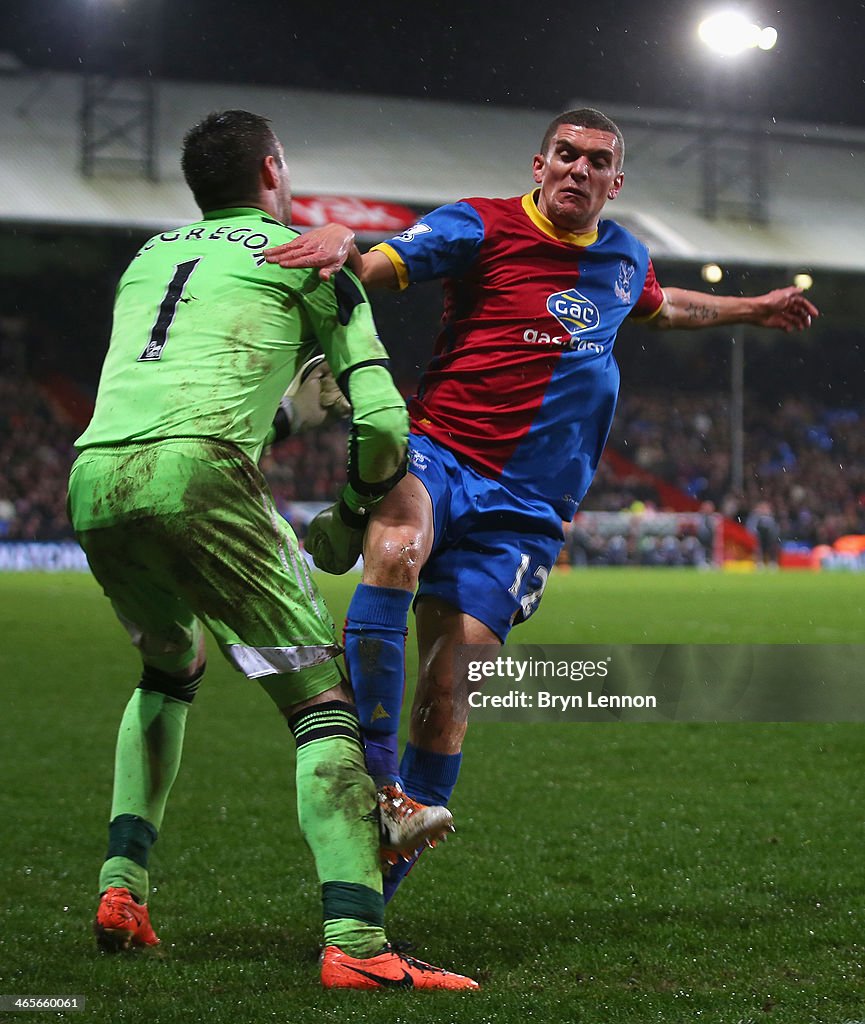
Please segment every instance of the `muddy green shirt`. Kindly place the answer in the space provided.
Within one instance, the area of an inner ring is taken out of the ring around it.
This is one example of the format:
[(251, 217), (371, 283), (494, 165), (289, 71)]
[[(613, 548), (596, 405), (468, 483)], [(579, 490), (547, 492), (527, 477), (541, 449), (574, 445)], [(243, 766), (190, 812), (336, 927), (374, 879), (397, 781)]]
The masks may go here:
[[(263, 261), (262, 249), (295, 239), (298, 234), (257, 209), (226, 209), (207, 213), (202, 221), (152, 237), (134, 257), (117, 288), (111, 341), (102, 371), (93, 419), (76, 443), (78, 449), (175, 437), (206, 437), (231, 442), (257, 462), (282, 393), (304, 361), (321, 347), (338, 381), (355, 365), (386, 362), (387, 354), (378, 337), (368, 301), (358, 280), (346, 271), (323, 283), (315, 270), (287, 270)], [(385, 370), (373, 374), (358, 373), (374, 387), (351, 388), (355, 423), (379, 409), (405, 405)]]

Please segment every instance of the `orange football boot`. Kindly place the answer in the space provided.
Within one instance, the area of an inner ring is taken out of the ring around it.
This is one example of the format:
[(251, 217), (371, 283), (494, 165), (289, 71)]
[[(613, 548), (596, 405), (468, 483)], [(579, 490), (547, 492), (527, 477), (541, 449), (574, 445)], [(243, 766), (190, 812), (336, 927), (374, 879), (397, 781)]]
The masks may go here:
[(327, 946), (323, 954), (321, 977), (323, 986), (327, 988), (376, 989), (388, 988), (405, 989), (471, 990), (480, 988), (478, 983), (472, 979), (397, 952), (387, 945), (378, 955), (363, 959), (350, 956), (335, 946)]
[(109, 952), (125, 951), (139, 947), (156, 947), (160, 942), (151, 925), (147, 905), (137, 902), (127, 888), (109, 887), (102, 896), (93, 927), (98, 946), (104, 951)]

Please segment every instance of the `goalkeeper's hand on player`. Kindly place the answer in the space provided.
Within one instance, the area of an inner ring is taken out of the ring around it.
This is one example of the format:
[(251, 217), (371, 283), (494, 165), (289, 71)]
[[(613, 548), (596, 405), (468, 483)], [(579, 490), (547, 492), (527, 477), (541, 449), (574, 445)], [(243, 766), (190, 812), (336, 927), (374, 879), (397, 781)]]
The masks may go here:
[(357, 562), (362, 553), (364, 536), (369, 515), (365, 510), (353, 512), (343, 496), (338, 502), (320, 512), (310, 522), (305, 539), (305, 546), (317, 567), (331, 574), (340, 575), (349, 571)]
[(306, 361), (288, 387), (281, 400), (274, 419), (273, 426), (275, 433), (274, 442), (347, 418), (351, 412), (351, 407), (338, 385), (323, 354), (319, 354)]
[(351, 229), (338, 223), (332, 223), (301, 234), (290, 242), (264, 250), (264, 257), (270, 263), (276, 263), (285, 268), (318, 268), (321, 279), (328, 280), (346, 265), (360, 277), (362, 270), (362, 257), (354, 244), (355, 234)]

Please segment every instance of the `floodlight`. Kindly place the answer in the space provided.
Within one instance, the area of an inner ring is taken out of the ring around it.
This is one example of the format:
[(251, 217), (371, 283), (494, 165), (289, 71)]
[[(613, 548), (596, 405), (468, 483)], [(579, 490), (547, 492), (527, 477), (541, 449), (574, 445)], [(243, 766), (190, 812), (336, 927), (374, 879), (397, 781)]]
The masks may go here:
[(749, 49), (758, 48), (766, 50), (771, 49), (777, 41), (777, 31), (771, 27), (763, 28), (753, 23), (743, 14), (737, 11), (727, 10), (703, 19), (698, 28), (699, 39), (711, 49), (724, 56), (735, 56)]

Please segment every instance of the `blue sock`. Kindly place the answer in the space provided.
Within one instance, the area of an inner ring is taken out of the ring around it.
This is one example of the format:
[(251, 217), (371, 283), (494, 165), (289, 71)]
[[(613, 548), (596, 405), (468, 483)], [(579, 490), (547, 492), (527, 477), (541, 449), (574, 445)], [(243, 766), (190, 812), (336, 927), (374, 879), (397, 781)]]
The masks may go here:
[[(449, 801), (458, 778), (462, 757), (461, 753), (451, 755), (441, 754), (421, 749), (408, 742), (400, 766), (404, 787), (409, 796), (425, 804), (446, 805)], [(402, 860), (391, 867), (383, 880), (383, 888), (385, 903), (389, 902), (408, 873), (417, 861), (416, 855), (408, 862)]]
[(394, 895), (409, 871), (413, 868), (417, 861), (420, 854), (418, 853), (412, 857), (408, 862), (401, 859), (395, 864), (390, 866), (387, 871), (382, 880), (384, 902), (386, 906)]
[(408, 741), (400, 765), (400, 771), (406, 791), (412, 798), (424, 804), (447, 805), (450, 799), (458, 778), (463, 754), (441, 754), (419, 748)]
[(368, 770), (378, 785), (400, 780), (397, 736), (405, 683), (405, 648), (408, 614), (414, 594), (405, 590), (360, 584), (355, 591), (347, 612), (345, 631), (346, 661), (358, 711)]

